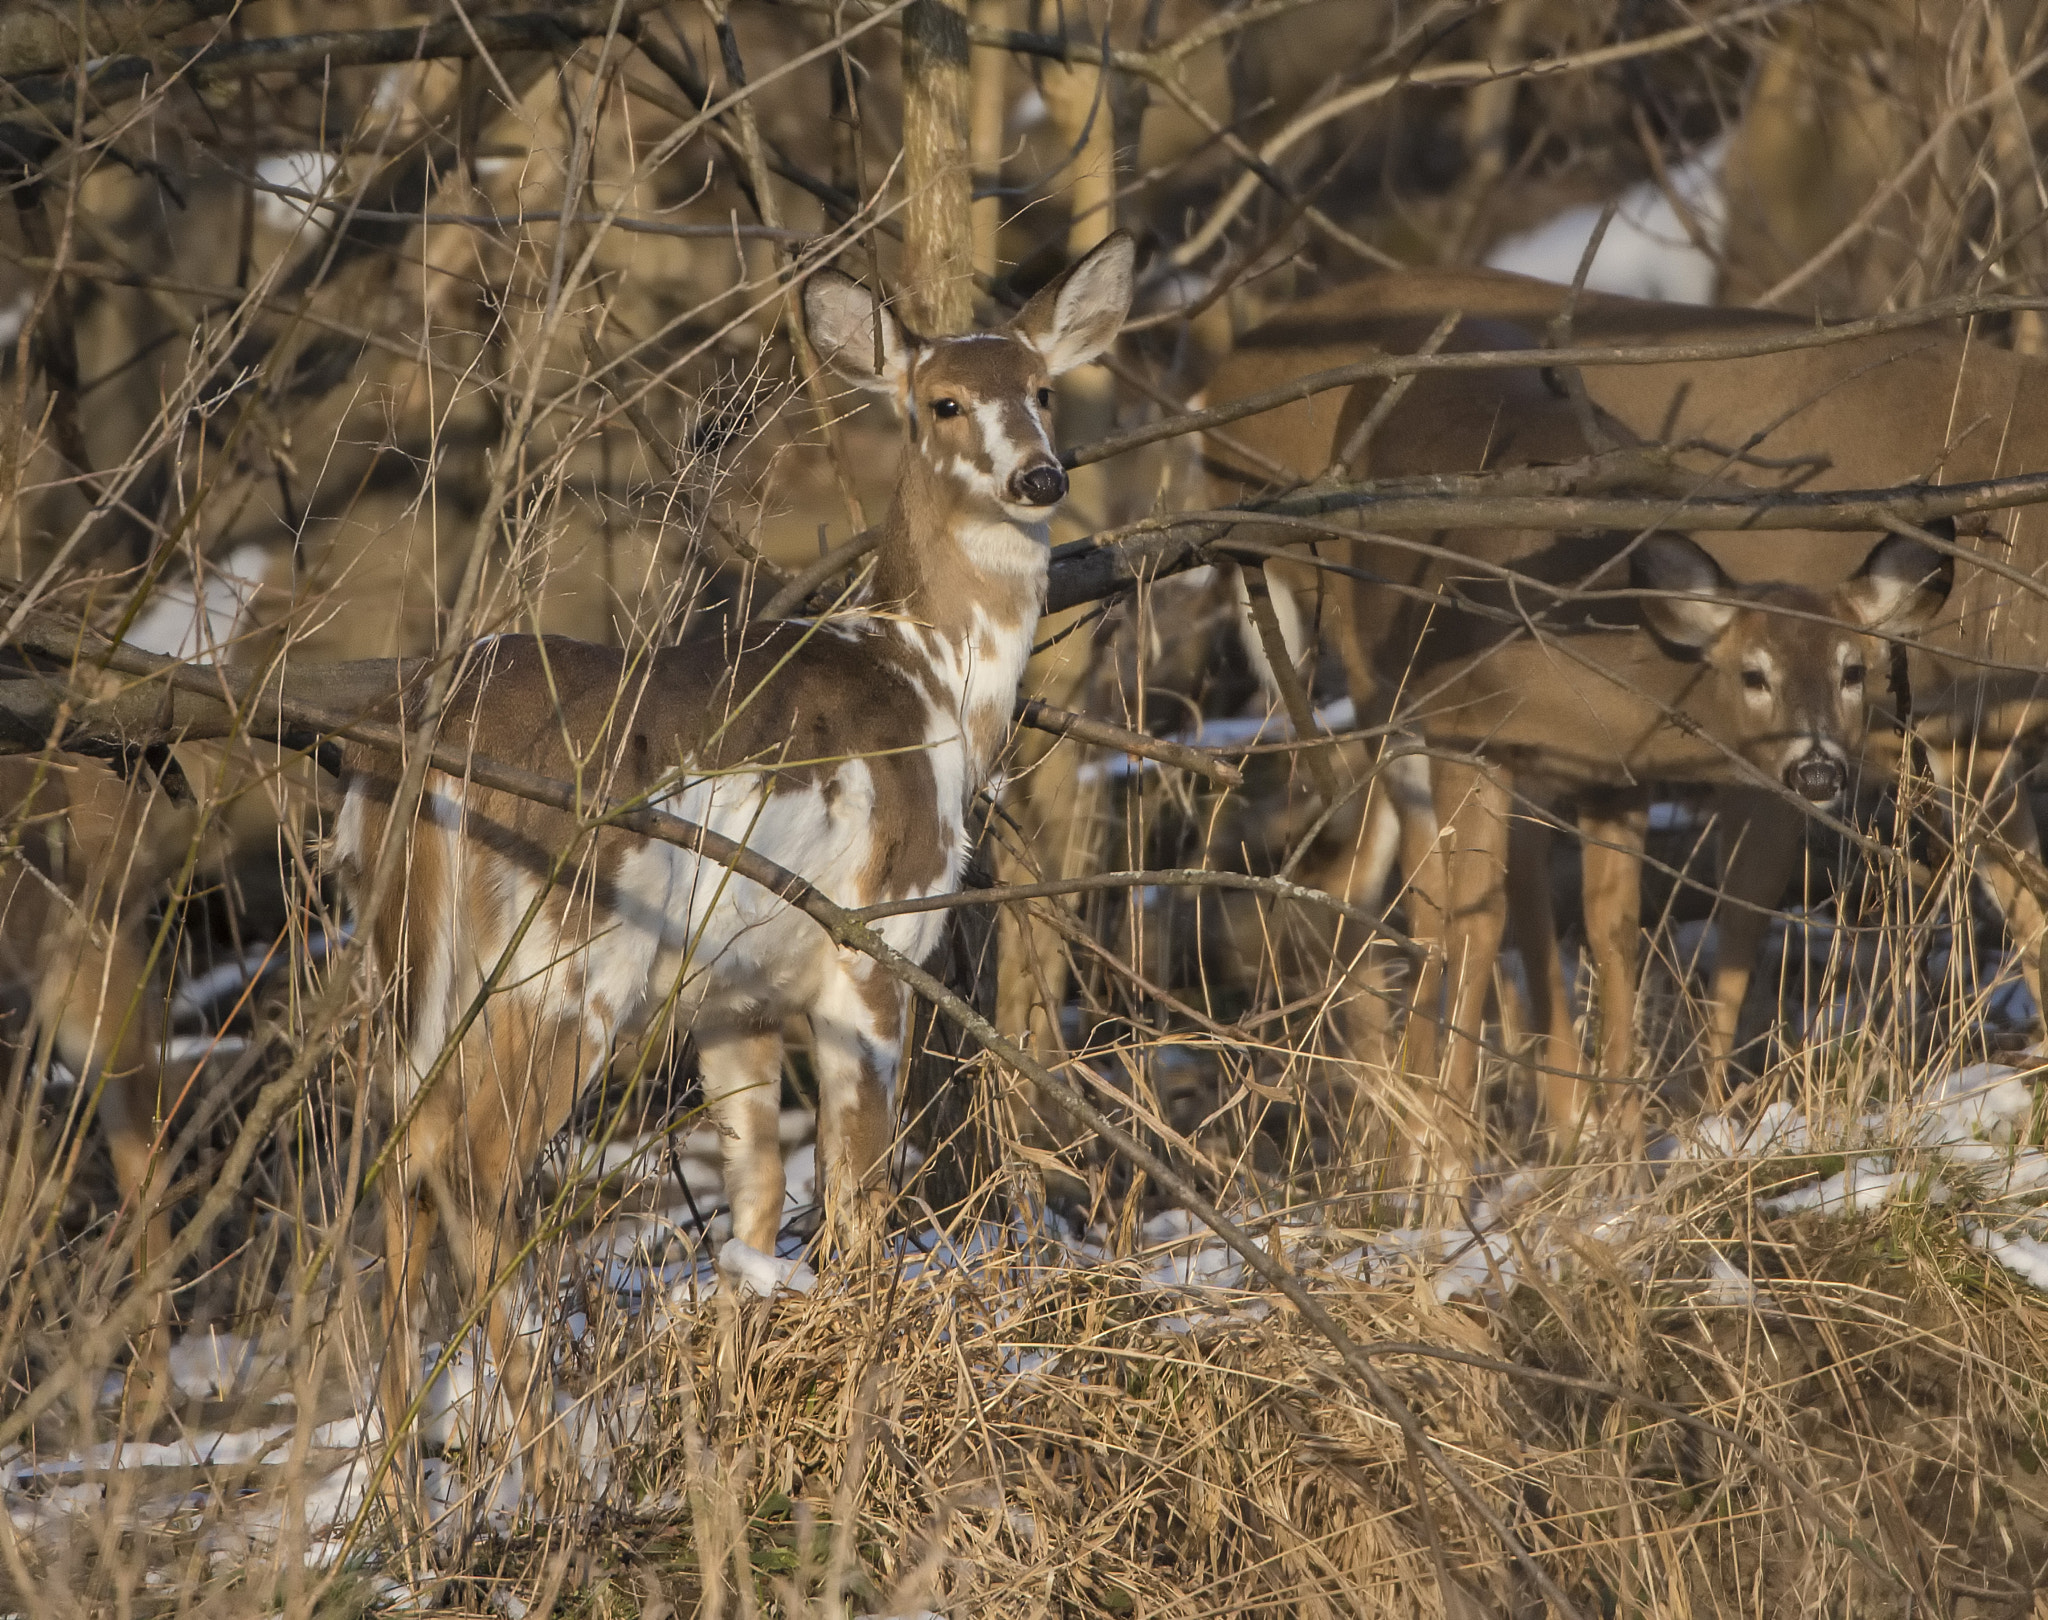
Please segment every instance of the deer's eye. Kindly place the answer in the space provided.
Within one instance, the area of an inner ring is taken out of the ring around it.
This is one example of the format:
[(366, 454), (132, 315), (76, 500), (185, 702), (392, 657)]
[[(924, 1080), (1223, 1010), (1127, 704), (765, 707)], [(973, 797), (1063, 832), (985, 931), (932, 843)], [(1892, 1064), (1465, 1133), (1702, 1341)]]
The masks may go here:
[(1865, 679), (1865, 667), (1860, 664), (1851, 664), (1844, 667), (1842, 674), (1842, 684), (1845, 689), (1858, 689), (1863, 686)]
[(1752, 692), (1765, 692), (1769, 690), (1769, 678), (1763, 670), (1756, 668), (1745, 668), (1742, 673), (1742, 679), (1745, 689)]
[(958, 418), (962, 409), (959, 402), (949, 397), (941, 397), (933, 400), (930, 406), (933, 416), (942, 419)]
[(1052, 390), (1048, 387), (1041, 387), (1037, 392), (1037, 401), (1041, 409), (1049, 409), (1052, 404)]

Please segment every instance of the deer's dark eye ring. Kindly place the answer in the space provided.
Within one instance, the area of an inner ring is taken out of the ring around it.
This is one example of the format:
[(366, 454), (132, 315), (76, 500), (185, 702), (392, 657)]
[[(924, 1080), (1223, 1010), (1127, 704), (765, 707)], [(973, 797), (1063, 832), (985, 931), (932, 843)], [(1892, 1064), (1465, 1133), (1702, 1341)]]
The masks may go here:
[(1845, 666), (1842, 675), (1842, 682), (1845, 687), (1859, 687), (1864, 684), (1866, 677), (1866, 670), (1863, 665), (1857, 664)]
[(962, 410), (959, 402), (949, 397), (940, 397), (931, 401), (930, 408), (934, 418), (947, 419), (958, 417)]
[(1052, 390), (1048, 387), (1042, 387), (1037, 390), (1036, 398), (1041, 409), (1049, 409), (1052, 404)]
[(1747, 690), (1760, 692), (1769, 690), (1769, 680), (1765, 672), (1759, 669), (1743, 669), (1742, 676), (1743, 685)]

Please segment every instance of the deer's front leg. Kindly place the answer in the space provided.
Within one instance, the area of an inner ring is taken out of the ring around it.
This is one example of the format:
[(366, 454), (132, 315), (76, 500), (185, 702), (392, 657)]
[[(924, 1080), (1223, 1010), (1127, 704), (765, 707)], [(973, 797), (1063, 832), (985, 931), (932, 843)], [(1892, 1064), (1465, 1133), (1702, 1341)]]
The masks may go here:
[(784, 1179), (778, 1135), (782, 1047), (780, 1029), (739, 1028), (709, 1032), (701, 1026), (695, 1030), (706, 1099), (721, 1131), (724, 1178), (736, 1238), (765, 1254), (773, 1254), (784, 1202)]
[[(36, 1017), (53, 1031), (56, 1052), (91, 1091), (100, 1089), (99, 1117), (137, 1236), (134, 1264), (138, 1277), (171, 1245), (171, 1213), (160, 1201), (168, 1176), (157, 1160), (169, 1136), (161, 1065), (163, 1041), (161, 1001), (148, 976), (140, 900), (131, 900), (125, 917), (110, 906), (104, 919), (84, 910), (44, 936)], [(168, 1357), (171, 1298), (168, 1288), (157, 1291), (153, 1318), (137, 1339), (135, 1370), (167, 1397), (171, 1392)]]
[(1754, 976), (1760, 949), (1775, 909), (1798, 870), (1804, 847), (1805, 816), (1777, 794), (1745, 788), (1728, 788), (1717, 796), (1725, 858), (1716, 923), (1716, 950), (1712, 986), (1708, 1057), (1708, 1090), (1718, 1108), (1730, 1094), (1730, 1066), (1734, 1058), (1743, 1005)]
[[(1437, 1178), (1459, 1182), (1469, 1174), (1478, 1146), (1478, 1086), (1483, 1020), (1505, 930), (1511, 797), (1505, 772), (1495, 767), (1443, 759), (1431, 762), (1445, 878), (1435, 914), (1443, 961), (1443, 1060), (1440, 1076), (1422, 1075), (1423, 1083), (1438, 1082), (1427, 1134), (1431, 1167)], [(1433, 1010), (1425, 1003), (1416, 1010), (1427, 1019)]]
[(820, 1174), (823, 1178), (828, 1241), (852, 1249), (880, 1234), (889, 1194), (888, 1159), (894, 1133), (894, 1091), (904, 1037), (906, 996), (901, 986), (877, 965), (848, 954), (840, 963), (809, 1013), (820, 1098), (819, 1123)]
[[(2024, 977), (2038, 1009), (2044, 1007), (2042, 961), (2044, 940), (2048, 940), (2048, 909), (2024, 876), (2027, 862), (2041, 860), (2042, 845), (2023, 777), (2024, 762), (2007, 755), (2000, 758), (1983, 795), (1981, 810), (1959, 802), (1953, 816), (1961, 844), (1968, 817), (1981, 814), (1988, 824), (1991, 840), (1969, 839), (1983, 853), (1979, 869), (2003, 916)], [(1950, 762), (1949, 779), (1954, 780), (1961, 761)]]

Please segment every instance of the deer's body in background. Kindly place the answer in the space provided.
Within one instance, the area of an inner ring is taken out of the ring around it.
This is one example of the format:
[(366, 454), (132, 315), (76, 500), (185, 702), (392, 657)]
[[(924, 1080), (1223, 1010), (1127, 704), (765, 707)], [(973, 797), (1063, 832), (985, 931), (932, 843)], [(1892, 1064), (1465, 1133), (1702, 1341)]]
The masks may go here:
[[(2048, 364), (1951, 326), (1928, 326), (1747, 358), (1584, 369), (1589, 398), (1630, 436), (1673, 444), (1687, 467), (1765, 487), (1787, 482), (1809, 489), (1895, 486), (1920, 479), (1949, 484), (2048, 468)], [(2021, 755), (2048, 715), (2048, 587), (2042, 586), (2043, 518), (2025, 506), (1958, 541), (1994, 565), (1962, 568), (1945, 614), (1915, 641), (1907, 661), (1914, 733), (1942, 786), (1980, 805), (1981, 827), (1959, 827), (2008, 923), (2029, 986), (2041, 1004), (2040, 952), (2048, 917), (2020, 871), (2039, 843), (2025, 795), (2013, 787)], [(1801, 844), (1799, 812), (1783, 800), (1745, 792), (1725, 796), (1722, 836), (1732, 847), (1712, 985), (1708, 1064), (1717, 1085), (1730, 1055), (1768, 914), (1794, 874)], [(1287, 316), (1301, 328), (1356, 341), (1390, 321), (1427, 327), (1448, 309), (1466, 310), (1524, 341), (1538, 341), (1566, 294), (1555, 285), (1485, 272), (1379, 276), (1343, 287)], [(1811, 323), (1758, 310), (1707, 309), (1588, 294), (1575, 307), (1574, 342), (1656, 345), (1802, 333)], [(1859, 563), (1869, 539), (1840, 531), (1778, 531), (1703, 535), (1703, 542), (1731, 573), (1827, 588)], [(1589, 893), (1588, 935), (1633, 940), (1637, 885), (1633, 877)], [(1899, 733), (1888, 717), (1871, 735), (1887, 742), (1878, 763), (1890, 766)], [(1378, 390), (1367, 389), (1349, 408), (1357, 420)], [(1323, 348), (1303, 370), (1334, 363)], [(1870, 694), (1882, 712), (1888, 701), (1880, 685)]]
[[(98, 759), (68, 753), (0, 756), (0, 814), (11, 843), (0, 871), (0, 990), (28, 1011), (28, 1033), (44, 1041), (91, 1100), (110, 1150), (125, 1217), (141, 1235), (138, 1269), (170, 1242), (169, 1214), (159, 1205), (166, 1177), (157, 1172), (163, 1114), (164, 977), (149, 970), (151, 911), (185, 860), (198, 825), (196, 806), (174, 802), (145, 769), (128, 780)], [(6, 1197), (12, 1209), (42, 1169), (38, 1154), (26, 1153)]]
[[(1777, 535), (1723, 569), (1718, 535), (1698, 546), (1671, 535), (1631, 547), (1633, 567), (1616, 568), (1628, 538), (1472, 529), (1434, 537), (1438, 548), (1367, 536), (1347, 544), (1350, 564), (1392, 588), (1340, 573), (1325, 593), (1362, 724), (1397, 723), (1465, 759), (1435, 762), (1433, 812), (1403, 840), (1415, 886), (1414, 931), (1438, 947), (1419, 979), (1406, 1067), (1428, 1085), (1442, 1060), (1442, 1107), (1463, 1139), (1478, 1069), (1478, 1029), (1507, 918), (1512, 792), (1608, 797), (1648, 780), (1727, 781), (1754, 769), (1807, 798), (1830, 802), (1844, 790), (1868, 723), (1866, 675), (1886, 664), (1867, 632), (1920, 627), (1947, 595), (1942, 559), (1916, 542), (1833, 536), (1825, 564), (1789, 567)], [(1575, 461), (1594, 453), (1579, 412), (1533, 370), (1423, 375), (1376, 430), (1358, 438), (1381, 388), (1367, 385), (1232, 425), (1229, 435), (1255, 454), (1310, 478), (1341, 462), (1353, 476), (1432, 474)], [(1411, 277), (1391, 277), (1378, 305), (1363, 285), (1288, 312), (1254, 333), (1210, 383), (1211, 399), (1242, 397), (1291, 377), (1373, 353), (1414, 352), (1436, 325)], [(1545, 1113), (1559, 1131), (1576, 1130), (1588, 1107), (1546, 906), (1522, 938), (1546, 1047)], [(1519, 348), (1534, 338), (1484, 302), (1487, 287), (1536, 288), (1518, 278), (1469, 273), (1456, 279), (1475, 306), (1450, 339), (1451, 349)], [(1604, 1013), (1618, 1029), (1632, 1024), (1634, 957), (1595, 932)], [(1589, 898), (1625, 889), (1625, 818), (1615, 816), (1585, 864)], [(1577, 602), (1577, 593), (1627, 587), (1695, 593), (1698, 603)], [(1385, 873), (1360, 864), (1349, 871), (1354, 899), (1377, 901)], [(1626, 1073), (1626, 1042), (1602, 1042), (1602, 1072)], [(1603, 424), (1614, 443), (1633, 439), (1626, 422), (1607, 415)], [(1523, 634), (1530, 620), (1542, 621), (1564, 649)], [(1439, 966), (1447, 981), (1440, 1039), (1434, 1005)], [(1218, 458), (1227, 481), (1245, 482), (1226, 449)], [(1728, 576), (1738, 571), (1770, 585), (1739, 590)], [(1661, 647), (1632, 626), (1656, 629)]]
[[(515, 637), (481, 645), (445, 712), (444, 741), (587, 786), (593, 803), (642, 798), (747, 845), (850, 907), (951, 891), (965, 862), (967, 808), (1004, 742), (1044, 596), (1048, 515), (1067, 490), (1049, 435), (1050, 379), (1106, 347), (1128, 309), (1133, 250), (1123, 235), (1107, 240), (1002, 330), (925, 341), (906, 331), (857, 283), (821, 270), (804, 290), (809, 338), (844, 374), (894, 397), (909, 429), (894, 500), (864, 605), (845, 617), (714, 632), (643, 658), (583, 643)], [(904, 991), (869, 959), (837, 946), (807, 917), (711, 860), (609, 829), (590, 836), (569, 816), (430, 772), (417, 817), (391, 828), (392, 767), (365, 752), (351, 757), (338, 841), (370, 942), (377, 969), (396, 984), (399, 1052), (389, 1081), (403, 1132), (387, 1187), (388, 1433), (404, 1415), (409, 1304), (437, 1215), (471, 1294), (481, 1296), (521, 1255), (515, 1211), (527, 1169), (618, 1038), (671, 1015), (694, 1033), (709, 1102), (721, 1126), (736, 1241), (772, 1253), (784, 1195), (777, 1132), (783, 1020), (805, 1013), (813, 1030), (828, 1234), (852, 1243), (876, 1231), (905, 1011)], [(515, 1396), (530, 1380), (501, 1294), (491, 1294), (492, 1348)], [(916, 959), (938, 938), (938, 912), (885, 921), (889, 942)], [(374, 898), (362, 889), (387, 835), (407, 838), (402, 880)]]

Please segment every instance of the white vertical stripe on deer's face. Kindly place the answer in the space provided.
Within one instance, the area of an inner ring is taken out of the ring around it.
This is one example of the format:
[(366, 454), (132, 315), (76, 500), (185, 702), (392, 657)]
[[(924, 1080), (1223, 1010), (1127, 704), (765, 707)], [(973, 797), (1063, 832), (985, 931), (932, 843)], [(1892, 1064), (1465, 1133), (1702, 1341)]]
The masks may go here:
[(1033, 466), (1060, 465), (1047, 429), (1034, 403), (1028, 399), (993, 399), (977, 401), (971, 409), (980, 444), (980, 459), (986, 468), (975, 491), (1020, 524), (1043, 528), (1043, 509), (1015, 501), (1010, 495), (1018, 474)]

